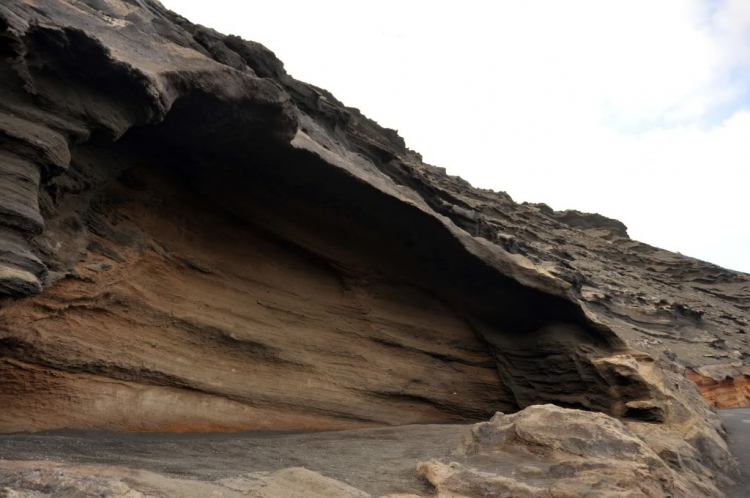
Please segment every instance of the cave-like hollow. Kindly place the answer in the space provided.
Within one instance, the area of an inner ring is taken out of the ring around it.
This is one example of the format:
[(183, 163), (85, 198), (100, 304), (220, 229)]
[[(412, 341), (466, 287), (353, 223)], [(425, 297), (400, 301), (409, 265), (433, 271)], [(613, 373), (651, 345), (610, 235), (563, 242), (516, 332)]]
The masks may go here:
[(502, 249), (474, 238), (434, 212), (424, 200), (377, 169), (378, 157), (358, 157), (350, 143), (332, 151), (327, 145), (346, 139), (334, 123), (317, 122), (297, 109), (275, 84), (225, 68), (160, 73), (158, 98), (152, 78), (112, 58), (110, 49), (78, 30), (30, 25), (21, 37), (0, 24), (2, 91), (0, 189), (13, 194), (0, 213), (0, 262), (25, 280), (16, 279), (11, 290), (26, 296), (0, 298), (0, 432), (69, 428), (98, 428), (134, 431), (202, 431), (256, 429), (338, 429), (383, 425), (475, 421), (543, 402), (619, 414), (623, 395), (638, 400), (640, 387), (599, 371), (595, 360), (626, 349), (613, 333), (589, 320), (570, 296), (527, 271), (524, 284), (512, 259), (492, 256)]
[(0, 419), (4, 431), (86, 427), (144, 431), (338, 429), (370, 426), (475, 421), (540, 402), (612, 412), (612, 388), (591, 363), (623, 347), (616, 339), (591, 326), (573, 301), (517, 283), (470, 252), (440, 219), (309, 151), (266, 137), (232, 150), (231, 140), (208, 143), (186, 132), (185, 124), (199, 118), (176, 110), (161, 125), (133, 129), (114, 144), (102, 136), (74, 149), (69, 172), (49, 182), (42, 196), (47, 228), (36, 245), (42, 248), (60, 243), (45, 255), (51, 273), (75, 267), (38, 296), (6, 303), (4, 313), (15, 323), (28, 324), (3, 341), (1, 402), (7, 408)]

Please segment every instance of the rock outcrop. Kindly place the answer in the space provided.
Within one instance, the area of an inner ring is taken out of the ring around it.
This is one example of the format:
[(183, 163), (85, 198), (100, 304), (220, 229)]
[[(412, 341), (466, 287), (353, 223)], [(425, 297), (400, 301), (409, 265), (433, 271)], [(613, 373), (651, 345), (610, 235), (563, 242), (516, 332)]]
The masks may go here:
[(659, 455), (654, 450), (655, 444), (638, 435), (642, 430), (640, 422), (622, 422), (602, 414), (565, 409), (550, 405), (535, 405), (513, 415), (498, 414), (488, 422), (475, 425), (462, 444), (461, 452), (473, 456), (482, 456), (493, 461), (515, 462), (516, 467), (504, 476), (467, 469), (464, 465), (427, 462), (420, 465), (420, 469), (437, 488), (439, 495), (488, 496), (477, 491), (489, 485), (510, 496), (551, 497), (606, 496), (659, 497), (698, 496), (723, 496), (712, 477), (714, 473), (706, 466), (715, 468), (725, 463), (689, 458), (669, 466), (668, 460), (681, 452), (682, 441), (668, 437), (660, 442), (663, 446)]
[[(9, 0), (0, 7), (0, 294), (0, 432), (74, 428), (180, 432), (255, 429), (344, 429), (383, 425), (475, 421), (545, 403), (597, 412), (629, 421), (631, 431), (673, 468), (689, 462), (721, 484), (735, 476), (734, 464), (721, 438), (722, 426), (684, 374), (729, 364), (747, 368), (750, 277), (631, 240), (622, 222), (574, 211), (556, 212), (542, 204), (515, 204), (507, 194), (478, 189), (422, 161), (393, 130), (384, 129), (326, 91), (291, 78), (275, 55), (263, 46), (192, 24), (153, 0)], [(739, 404), (723, 394), (722, 380), (715, 386), (702, 382), (704, 396), (722, 406)]]
[(732, 364), (726, 364), (710, 365), (688, 370), (687, 375), (698, 387), (703, 395), (711, 405), (719, 409), (726, 408), (746, 407), (750, 406), (750, 365), (737, 362)]

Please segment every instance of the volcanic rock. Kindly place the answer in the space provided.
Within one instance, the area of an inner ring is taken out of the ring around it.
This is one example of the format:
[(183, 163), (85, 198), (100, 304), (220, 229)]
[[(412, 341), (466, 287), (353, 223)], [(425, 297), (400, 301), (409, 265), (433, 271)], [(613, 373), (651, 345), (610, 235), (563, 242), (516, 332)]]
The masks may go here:
[[(536, 405), (511, 415), (497, 414), (488, 422), (475, 425), (464, 441), (460, 452), (473, 456), (484, 456), (491, 459), (506, 460), (516, 457), (530, 461), (511, 472), (509, 478), (479, 473), (457, 464), (446, 465), (434, 462), (423, 464), (419, 468), (437, 488), (471, 496), (487, 496), (477, 491), (485, 483), (492, 487), (508, 488), (509, 496), (558, 497), (593, 496), (672, 497), (707, 496), (724, 496), (717, 488), (713, 473), (694, 459), (676, 462), (671, 466), (653, 449), (659, 444), (640, 435), (637, 421), (623, 423), (604, 414), (565, 409), (552, 405)], [(668, 436), (661, 444), (677, 455), (684, 451)], [(671, 454), (662, 449), (663, 455)]]
[(704, 397), (716, 408), (750, 407), (750, 366), (741, 362), (736, 363), (708, 365), (688, 370), (687, 375), (699, 388)]

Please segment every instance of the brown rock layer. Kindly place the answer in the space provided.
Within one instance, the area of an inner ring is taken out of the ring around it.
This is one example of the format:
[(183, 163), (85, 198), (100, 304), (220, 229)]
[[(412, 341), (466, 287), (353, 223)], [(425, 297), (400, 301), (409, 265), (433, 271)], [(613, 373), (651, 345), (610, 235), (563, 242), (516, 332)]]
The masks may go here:
[(226, 212), (189, 201), (191, 197), (171, 183), (148, 184), (139, 176), (143, 190), (135, 191), (117, 183), (104, 194), (118, 199), (116, 214), (95, 216), (97, 226), (130, 241), (122, 247), (106, 237), (94, 236), (87, 256), (74, 267), (75, 277), (62, 280), (39, 296), (7, 303), (3, 309), (5, 324), (28, 324), (22, 328), (5, 328), (3, 373), (0, 377), (0, 399), (6, 408), (0, 415), (0, 426), (13, 430), (95, 426), (123, 430), (320, 429), (472, 419), (518, 406), (502, 384), (491, 353), (464, 317), (430, 291), (375, 273), (358, 274), (339, 267), (268, 233), (227, 218)]
[(713, 378), (704, 376), (691, 369), (687, 369), (687, 377), (696, 384), (704, 398), (715, 408), (720, 409), (746, 407), (750, 407), (750, 375), (738, 374), (718, 380)]
[[(586, 496), (606, 498), (625, 496), (635, 498), (720, 497), (724, 495), (717, 487), (712, 473), (700, 459), (685, 459), (682, 463), (669, 465), (664, 459), (668, 452), (657, 453), (643, 441), (638, 424), (625, 424), (603, 414), (564, 409), (551, 405), (535, 405), (512, 415), (497, 414), (488, 422), (475, 425), (465, 437), (459, 452), (468, 456), (467, 462), (447, 464), (436, 460), (420, 463), (418, 469), (436, 488), (437, 498), (506, 496), (536, 498), (570, 498)], [(677, 450), (681, 441), (667, 438), (661, 442), (672, 451)], [(488, 470), (471, 468), (480, 464)]]

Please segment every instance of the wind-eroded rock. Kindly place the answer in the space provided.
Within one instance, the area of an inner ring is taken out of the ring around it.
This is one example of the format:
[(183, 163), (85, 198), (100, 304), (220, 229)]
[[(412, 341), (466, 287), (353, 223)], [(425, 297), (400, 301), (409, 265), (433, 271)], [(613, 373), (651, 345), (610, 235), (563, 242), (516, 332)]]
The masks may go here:
[(750, 366), (739, 362), (731, 364), (710, 365), (687, 370), (687, 375), (698, 387), (703, 395), (711, 405), (718, 409), (750, 406)]
[[(475, 425), (462, 443), (461, 452), (470, 458), (464, 464), (433, 461), (421, 463), (418, 468), (436, 488), (438, 498), (505, 496), (536, 498), (615, 497), (644, 498), (663, 498), (724, 496), (716, 486), (715, 474), (700, 466), (685, 465), (681, 462), (671, 466), (623, 423), (604, 414), (565, 409), (550, 405), (536, 405), (511, 415), (498, 414), (489, 421)], [(474, 462), (487, 466), (496, 463), (515, 468), (491, 472), (470, 468)]]

